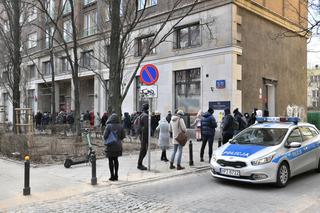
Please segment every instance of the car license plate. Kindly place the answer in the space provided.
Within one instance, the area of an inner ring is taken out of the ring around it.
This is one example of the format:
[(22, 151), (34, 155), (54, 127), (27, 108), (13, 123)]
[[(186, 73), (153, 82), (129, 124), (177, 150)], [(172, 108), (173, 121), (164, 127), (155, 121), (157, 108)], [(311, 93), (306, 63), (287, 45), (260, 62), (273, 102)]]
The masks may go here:
[(221, 168), (220, 171), (220, 173), (224, 175), (235, 176), (240, 176), (240, 171), (239, 170), (225, 169)]

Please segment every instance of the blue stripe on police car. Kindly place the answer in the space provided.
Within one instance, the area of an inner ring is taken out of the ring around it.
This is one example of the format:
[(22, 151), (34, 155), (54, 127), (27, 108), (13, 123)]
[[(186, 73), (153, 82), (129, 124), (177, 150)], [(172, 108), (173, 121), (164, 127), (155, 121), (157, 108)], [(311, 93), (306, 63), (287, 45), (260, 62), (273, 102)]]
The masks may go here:
[(231, 144), (223, 151), (222, 156), (229, 156), (245, 158), (249, 157), (251, 155), (256, 153), (265, 148), (266, 148), (266, 146), (252, 145), (243, 145), (235, 144)]

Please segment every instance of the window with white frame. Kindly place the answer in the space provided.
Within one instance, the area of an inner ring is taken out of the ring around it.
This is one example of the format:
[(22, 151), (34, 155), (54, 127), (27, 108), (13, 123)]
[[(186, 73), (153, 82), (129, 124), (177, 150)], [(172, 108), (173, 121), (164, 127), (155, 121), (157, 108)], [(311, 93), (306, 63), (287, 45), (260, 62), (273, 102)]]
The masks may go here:
[(37, 17), (37, 9), (34, 5), (32, 8), (31, 6), (28, 10), (28, 22), (30, 22), (36, 19)]
[(54, 29), (54, 27), (47, 27), (45, 31), (45, 48), (49, 48), (52, 41), (50, 39), (54, 38), (53, 37)]
[(67, 57), (62, 57), (61, 60), (61, 72), (64, 73), (69, 72), (71, 69), (71, 67)]
[(154, 48), (151, 50), (149, 50), (152, 44), (153, 38), (154, 40), (154, 35), (152, 35), (154, 34), (138, 38), (137, 41), (138, 48), (137, 49), (138, 52), (137, 53), (138, 56), (141, 56), (148, 52), (148, 56), (149, 55), (155, 54), (155, 48)]
[(201, 40), (200, 37), (200, 27), (199, 23), (195, 23), (197, 24), (187, 25), (189, 26), (180, 27), (176, 28), (175, 33), (175, 39), (174, 44), (175, 42), (175, 48), (179, 49), (182, 48), (191, 47), (200, 45)]
[(67, 14), (71, 12), (71, 5), (69, 1), (70, 0), (63, 0), (62, 4), (63, 14)]
[(149, 7), (157, 5), (157, 0), (138, 0), (138, 10), (139, 10)]
[(84, 7), (85, 6), (86, 6), (92, 3), (96, 2), (96, 0), (83, 0)]
[(37, 46), (38, 39), (37, 37), (37, 33), (35, 32), (36, 33), (32, 33), (28, 35), (28, 46), (29, 50), (31, 48), (33, 48)]
[(89, 36), (95, 34), (97, 31), (97, 12), (95, 11), (93, 12), (91, 12), (84, 15), (83, 30), (83, 36)]
[(35, 78), (36, 69), (36, 65), (34, 64), (30, 65), (28, 65), (27, 74), (27, 79), (29, 79), (30, 80)]
[(93, 63), (93, 50), (88, 51), (82, 52), (82, 63), (81, 63), (84, 68), (92, 68), (94, 64)]
[(46, 76), (50, 75), (52, 71), (51, 68), (51, 62), (49, 61), (45, 61), (47, 62), (43, 62), (43, 75)]
[[(52, 18), (56, 17), (55, 16), (55, 0), (46, 0), (46, 6), (48, 13), (48, 15)], [(47, 20), (49, 20), (51, 19), (47, 19), (49, 18), (47, 17), (46, 16)]]
[(63, 27), (63, 37), (66, 42), (68, 42), (72, 40), (72, 25), (71, 20), (66, 20), (65, 22), (64, 20)]

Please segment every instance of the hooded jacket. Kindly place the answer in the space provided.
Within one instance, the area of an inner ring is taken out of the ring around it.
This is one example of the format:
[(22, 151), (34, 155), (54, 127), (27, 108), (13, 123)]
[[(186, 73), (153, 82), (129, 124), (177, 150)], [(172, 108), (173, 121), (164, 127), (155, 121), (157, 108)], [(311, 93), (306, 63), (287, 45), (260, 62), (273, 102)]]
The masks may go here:
[(217, 126), (216, 120), (215, 119), (212, 115), (211, 113), (207, 112), (203, 115), (201, 122), (202, 134), (208, 137), (214, 137), (215, 133), (215, 129)]
[(169, 131), (172, 132), (173, 142), (173, 144), (180, 144), (175, 139), (181, 131), (187, 132), (187, 131), (184, 120), (181, 118), (180, 117), (180, 116), (175, 115), (173, 116), (172, 117), (170, 123)]
[(118, 140), (117, 143), (114, 143), (106, 146), (105, 153), (106, 151), (106, 157), (118, 157), (122, 155), (122, 141), (125, 137), (125, 133), (123, 128), (121, 124), (120, 123), (119, 117), (115, 114), (112, 114), (108, 120), (107, 123), (103, 136), (104, 140), (108, 140), (107, 139), (111, 131), (113, 131), (117, 133)]
[(166, 119), (167, 118), (162, 118), (159, 123), (159, 124), (156, 129), (158, 132), (159, 130), (159, 137), (158, 141), (159, 145), (162, 150), (169, 148), (169, 139), (170, 141), (169, 126), (170, 126)]

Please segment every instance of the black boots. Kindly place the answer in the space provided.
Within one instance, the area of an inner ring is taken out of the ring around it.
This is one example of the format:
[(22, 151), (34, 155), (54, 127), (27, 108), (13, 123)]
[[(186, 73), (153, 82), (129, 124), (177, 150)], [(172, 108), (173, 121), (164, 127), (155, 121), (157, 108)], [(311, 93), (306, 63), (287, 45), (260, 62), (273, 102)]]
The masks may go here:
[(173, 165), (173, 162), (170, 162), (170, 167), (168, 168), (173, 169), (177, 168)]
[(146, 169), (148, 168), (143, 165), (139, 165), (136, 167), (140, 170), (148, 170)]
[(181, 170), (185, 169), (185, 168), (178, 164), (177, 166), (177, 170)]
[(161, 157), (161, 161), (168, 162), (169, 160), (167, 158), (166, 154), (166, 150), (165, 150), (163, 151), (162, 152)]

